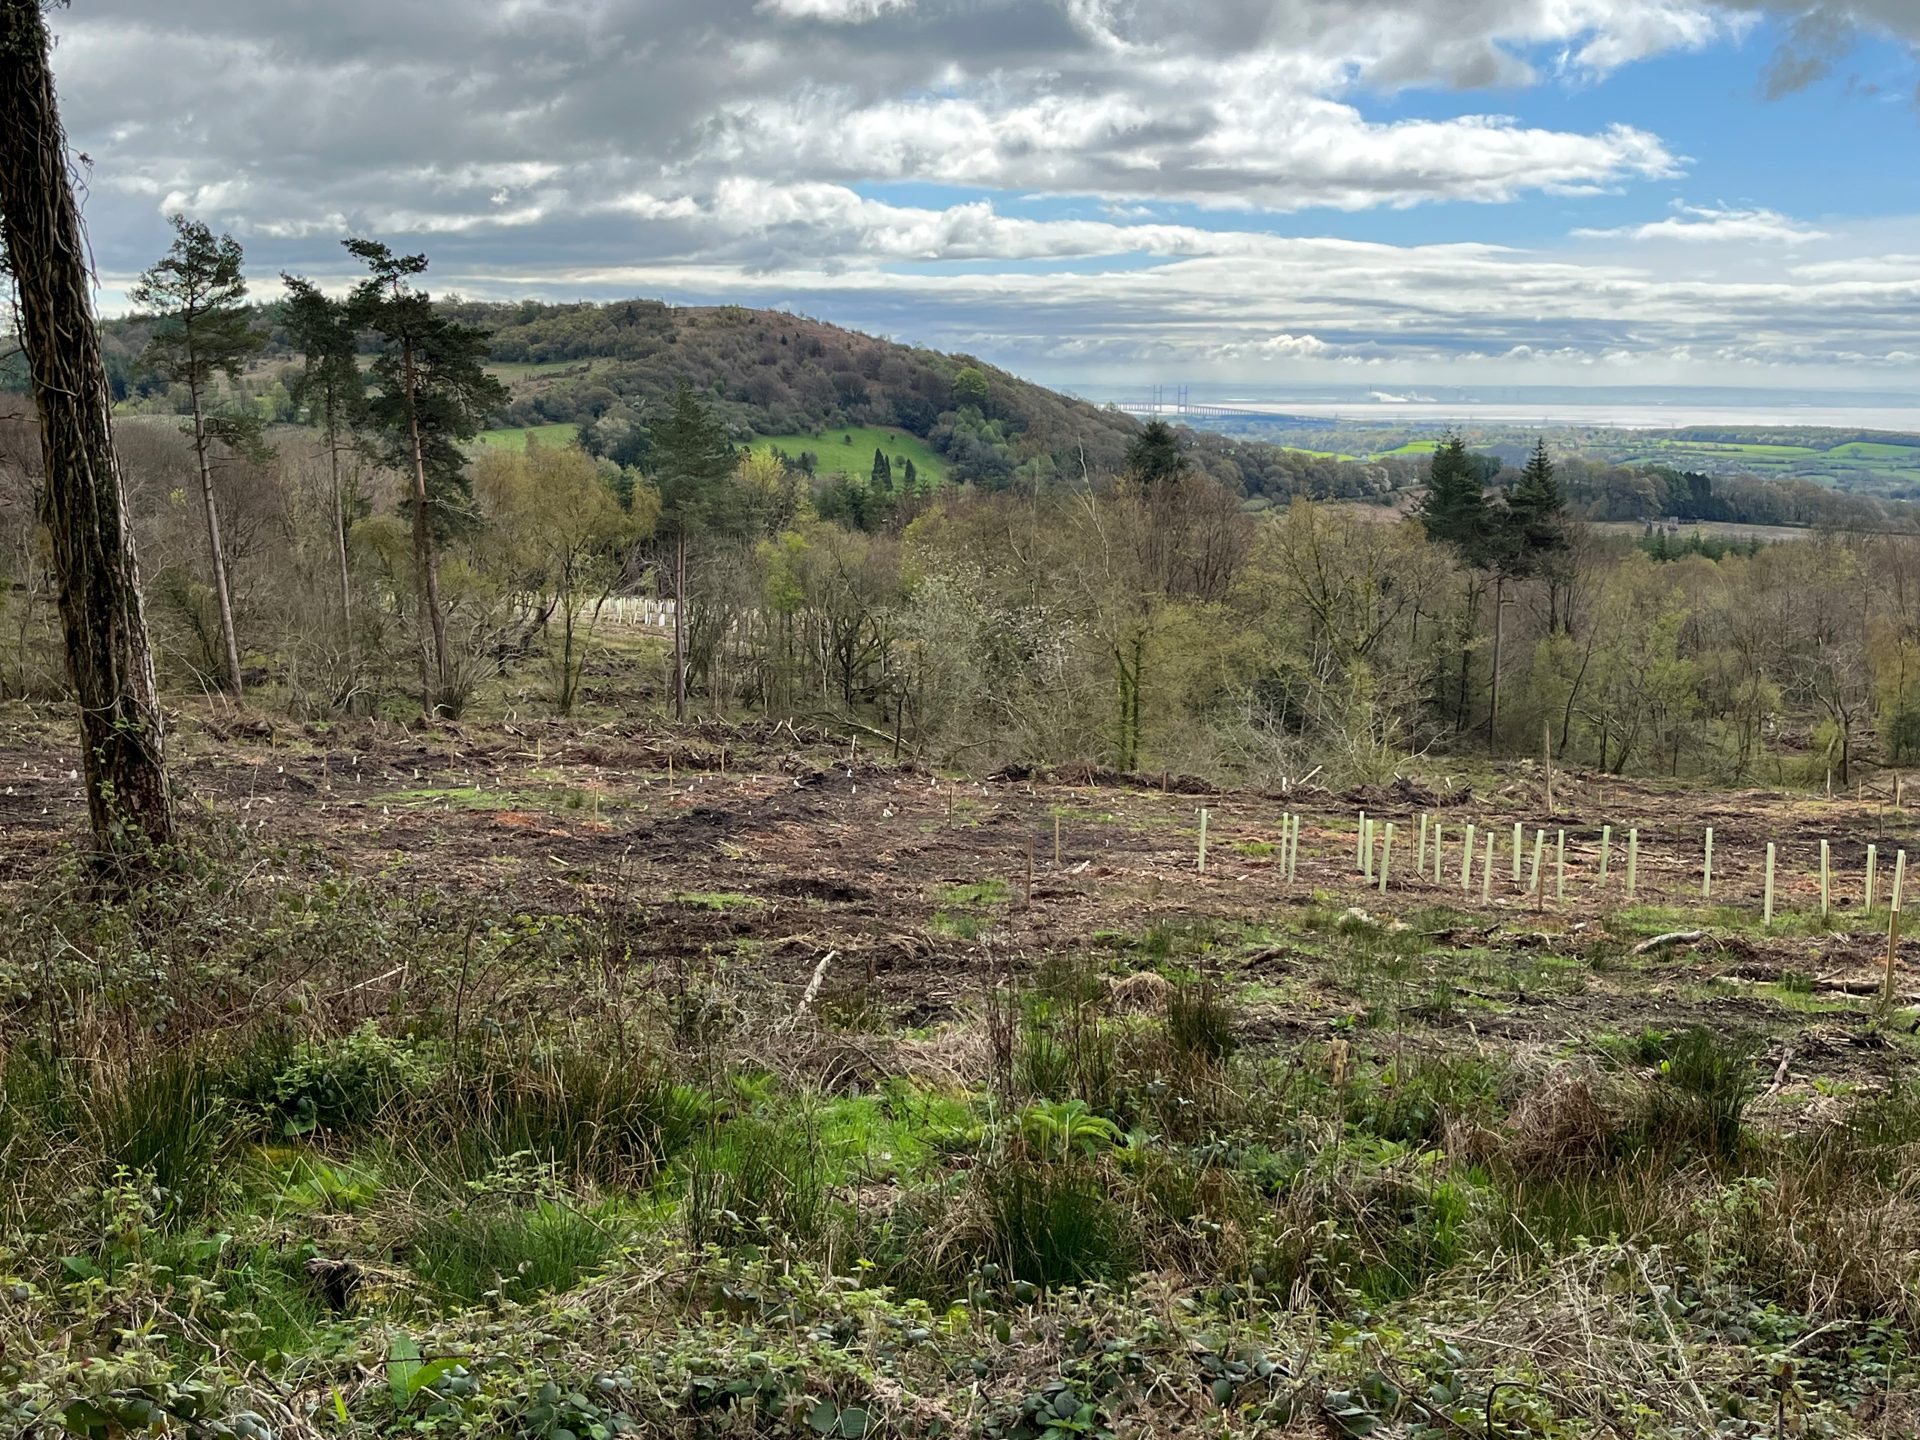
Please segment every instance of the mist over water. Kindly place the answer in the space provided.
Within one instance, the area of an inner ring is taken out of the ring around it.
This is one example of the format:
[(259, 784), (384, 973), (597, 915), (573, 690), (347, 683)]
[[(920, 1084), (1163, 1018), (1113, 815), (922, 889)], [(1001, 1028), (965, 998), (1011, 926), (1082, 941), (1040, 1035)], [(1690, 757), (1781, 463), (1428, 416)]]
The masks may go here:
[(1435, 426), (1500, 424), (1557, 428), (1630, 429), (1662, 430), (1690, 427), (1811, 427), (1920, 433), (1920, 404), (1892, 406), (1781, 403), (1745, 405), (1594, 403), (1584, 404), (1470, 403), (1410, 400), (1361, 402), (1307, 402), (1231, 401), (1211, 402), (1263, 413), (1309, 417), (1348, 422)]
[[(1693, 427), (1760, 428), (1805, 427), (1920, 433), (1920, 393), (1901, 391), (1863, 392), (1661, 387), (1474, 387), (1403, 385), (1389, 387), (1315, 386), (1268, 387), (1214, 382), (1183, 387), (1191, 405), (1219, 406), (1267, 415), (1328, 422), (1431, 427), (1501, 425), (1543, 428), (1659, 430)], [(1155, 399), (1154, 386), (1080, 388), (1087, 399), (1138, 407)], [(1160, 384), (1157, 398), (1169, 415), (1177, 414), (1181, 384)]]

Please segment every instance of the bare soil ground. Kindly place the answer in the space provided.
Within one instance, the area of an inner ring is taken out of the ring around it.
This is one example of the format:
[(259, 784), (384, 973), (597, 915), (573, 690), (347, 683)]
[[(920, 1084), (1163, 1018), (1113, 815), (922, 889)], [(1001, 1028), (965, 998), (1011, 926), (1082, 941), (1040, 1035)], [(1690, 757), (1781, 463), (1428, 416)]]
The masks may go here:
[[(769, 983), (803, 985), (828, 951), (832, 984), (866, 986), (897, 1024), (925, 1024), (957, 1014), (996, 974), (1059, 954), (1109, 955), (1118, 966), (1167, 962), (1216, 971), (1248, 989), (1248, 1028), (1274, 1037), (1321, 1032), (1344, 1016), (1390, 1004), (1496, 1043), (1564, 1044), (1592, 1034), (1699, 1022), (1780, 1032), (1780, 1049), (1831, 1074), (1886, 1070), (1898, 1060), (1870, 1014), (1885, 962), (1885, 917), (1896, 851), (1920, 840), (1908, 816), (1874, 794), (1822, 799), (1767, 791), (1705, 792), (1588, 774), (1556, 774), (1551, 812), (1538, 766), (1522, 761), (1491, 789), (1439, 773), (1420, 783), (1346, 792), (1222, 793), (1178, 776), (951, 779), (792, 726), (582, 727), (543, 722), (418, 732), (372, 723), (311, 727), (200, 715), (176, 725), (175, 772), (191, 801), (275, 846), (312, 846), (352, 874), (383, 875), (532, 912), (576, 910), (614, 899), (645, 911), (650, 954), (749, 958)], [(0, 886), (28, 886), (74, 844), (84, 818), (70, 733), (60, 718), (14, 708), (0, 714)], [(1381, 981), (1326, 962), (1310, 935), (1315, 920), (1353, 908), (1424, 932), (1431, 958)], [(1396, 827), (1386, 892), (1356, 872), (1360, 811)], [(1468, 823), (1496, 837), (1492, 902), (1481, 903), (1482, 837), (1470, 886), (1460, 886), (1461, 841)], [(1443, 827), (1445, 878), (1413, 873), (1419, 814)], [(1660, 929), (1705, 928), (1702, 940), (1638, 958), (1629, 944)], [(1287, 812), (1305, 816), (1297, 880), (1289, 884), (1277, 844)], [(1776, 926), (1758, 925), (1766, 845), (1779, 845)], [(1831, 847), (1835, 921), (1816, 925), (1820, 840)], [(1867, 845), (1881, 855), (1877, 919), (1859, 917)], [(1896, 997), (1920, 987), (1920, 947), (1907, 947), (1893, 980)], [(1627, 832), (1640, 831), (1636, 905), (1624, 899)], [(1542, 897), (1526, 895), (1534, 832), (1544, 831)], [(1712, 907), (1701, 901), (1703, 833), (1715, 833)], [(1608, 880), (1598, 878), (1602, 824), (1614, 827)], [(1201, 807), (1209, 811), (1209, 865), (1197, 868)], [(1522, 825), (1523, 879), (1512, 881), (1513, 824)], [(1555, 899), (1558, 835), (1567, 845), (1564, 899)]]

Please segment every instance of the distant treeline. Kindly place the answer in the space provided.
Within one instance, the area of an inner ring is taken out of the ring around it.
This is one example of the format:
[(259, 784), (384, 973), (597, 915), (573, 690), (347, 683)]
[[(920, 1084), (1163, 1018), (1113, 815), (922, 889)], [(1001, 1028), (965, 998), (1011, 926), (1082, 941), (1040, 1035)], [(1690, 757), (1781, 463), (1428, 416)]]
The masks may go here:
[(1664, 466), (1617, 466), (1597, 461), (1569, 459), (1560, 461), (1558, 471), (1569, 501), (1584, 517), (1595, 520), (1669, 519), (1903, 533), (1920, 530), (1920, 508), (1910, 503), (1841, 492), (1806, 480), (1751, 477), (1714, 477)]

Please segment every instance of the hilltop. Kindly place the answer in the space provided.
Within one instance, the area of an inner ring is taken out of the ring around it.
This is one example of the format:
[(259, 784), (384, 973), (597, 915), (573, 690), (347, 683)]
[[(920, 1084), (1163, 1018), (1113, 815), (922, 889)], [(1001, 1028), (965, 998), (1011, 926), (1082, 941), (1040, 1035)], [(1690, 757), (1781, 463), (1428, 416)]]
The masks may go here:
[[(561, 425), (582, 433), (594, 448), (628, 464), (643, 462), (645, 417), (683, 380), (703, 393), (739, 443), (769, 442), (796, 458), (811, 452), (823, 474), (844, 468), (864, 477), (875, 448), (914, 462), (931, 476), (995, 487), (1118, 471), (1141, 422), (1122, 412), (1059, 393), (975, 358), (895, 342), (782, 311), (736, 307), (684, 307), (635, 298), (607, 304), (447, 301), (451, 314), (492, 331), (493, 369), (508, 384), (512, 400), (498, 423), (507, 431)], [(1257, 440), (1193, 431), (1186, 438), (1196, 464), (1257, 507), (1302, 495), (1324, 498), (1370, 498), (1419, 483), (1418, 458), (1386, 457), (1358, 462), (1310, 454)], [(149, 333), (148, 321), (130, 317), (104, 322), (103, 334), (116, 396), (136, 403), (163, 386), (142, 373), (138, 358)], [(271, 305), (261, 310), (271, 340), (252, 381), (270, 399), (278, 375), (293, 359)]]
[[(935, 475), (990, 486), (1117, 471), (1141, 423), (1123, 412), (1067, 396), (967, 355), (904, 344), (782, 311), (736, 307), (675, 307), (657, 301), (635, 300), (605, 304), (456, 304), (461, 319), (491, 329), (496, 367), (514, 392), (506, 425), (583, 424), (611, 454), (630, 447), (635, 424), (683, 379), (706, 393), (740, 443), (764, 439), (795, 455), (812, 452), (823, 470), (847, 468), (863, 474), (875, 448), (904, 453)], [(1381, 494), (1415, 481), (1416, 466), (1386, 462), (1347, 463), (1232, 437), (1191, 432), (1189, 446), (1207, 472), (1251, 500), (1283, 501), (1296, 494), (1350, 498)]]

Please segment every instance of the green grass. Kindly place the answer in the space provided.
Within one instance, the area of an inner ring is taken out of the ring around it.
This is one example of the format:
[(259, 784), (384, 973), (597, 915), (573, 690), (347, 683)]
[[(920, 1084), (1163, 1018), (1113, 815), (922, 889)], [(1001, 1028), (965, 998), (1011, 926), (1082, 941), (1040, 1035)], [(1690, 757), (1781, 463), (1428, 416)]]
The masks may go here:
[(1873, 442), (1852, 442), (1831, 448), (1824, 453), (1832, 457), (1880, 460), (1920, 461), (1920, 445), (1910, 445)]
[(574, 442), (579, 428), (573, 424), (549, 424), (536, 426), (495, 429), (480, 432), (471, 443), (474, 447), (495, 448), (507, 447), (522, 448), (530, 437), (547, 446), (564, 446)]
[(818, 459), (817, 474), (846, 473), (864, 478), (871, 473), (875, 449), (881, 449), (894, 463), (896, 484), (900, 478), (901, 460), (912, 460), (919, 477), (926, 481), (945, 481), (948, 471), (947, 463), (921, 439), (896, 428), (852, 427), (829, 430), (819, 435), (792, 434), (758, 437), (753, 443), (753, 448), (776, 447), (795, 459), (804, 451), (811, 451)]
[(735, 892), (675, 892), (669, 898), (675, 902), (686, 907), (722, 913), (759, 906), (764, 902), (756, 898)]
[(605, 360), (581, 359), (575, 360), (536, 362), (493, 362), (486, 366), (488, 372), (503, 380), (508, 381), (548, 374), (557, 374), (572, 371), (588, 371), (607, 364)]
[(1380, 452), (1370, 458), (1376, 459), (1391, 457), (1429, 455), (1436, 450), (1440, 442), (1436, 439), (1410, 441), (1393, 449)]

